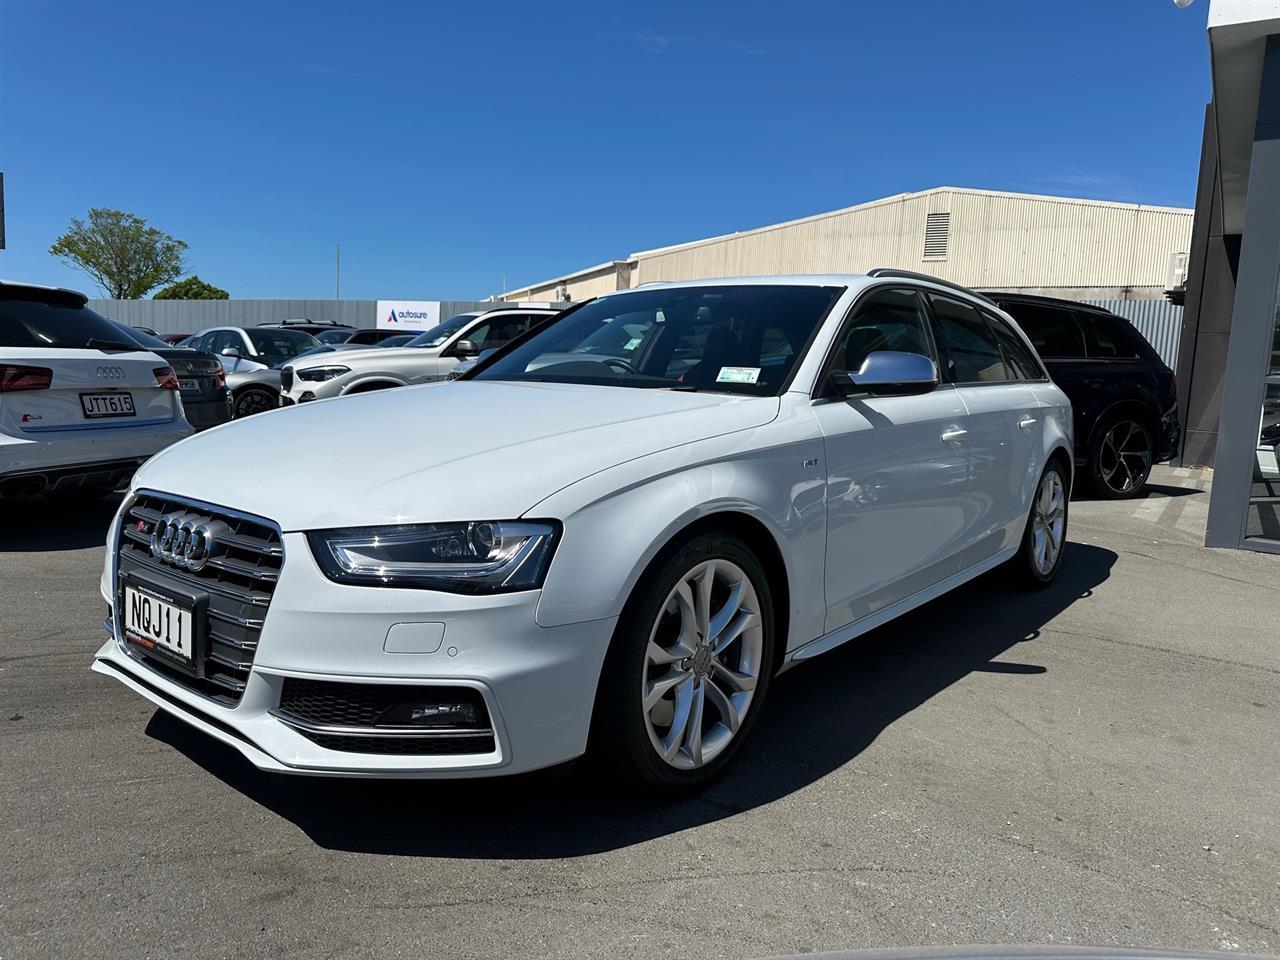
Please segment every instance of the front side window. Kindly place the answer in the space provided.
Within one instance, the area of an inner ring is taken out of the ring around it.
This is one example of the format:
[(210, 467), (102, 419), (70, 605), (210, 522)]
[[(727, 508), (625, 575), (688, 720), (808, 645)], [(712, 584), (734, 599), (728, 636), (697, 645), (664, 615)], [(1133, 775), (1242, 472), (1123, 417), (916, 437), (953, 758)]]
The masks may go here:
[(1002, 319), (983, 310), (983, 315), (1001, 347), (1007, 364), (1016, 380), (1035, 380), (1044, 379), (1044, 375), (1039, 364), (1025, 344)]
[(464, 334), (463, 339), (472, 342), (482, 349), (499, 348), (527, 331), (530, 320), (526, 317), (500, 316), (488, 321), (483, 322)]
[(912, 289), (893, 289), (873, 293), (859, 303), (839, 341), (832, 362), (832, 370), (857, 374), (869, 354), (878, 351), (895, 351), (921, 354), (936, 361), (937, 357), (929, 331), (928, 319), (921, 297)]
[(1080, 359), (1086, 356), (1083, 332), (1073, 313), (1068, 310), (1034, 304), (1004, 303), (1000, 306), (1015, 319), (1031, 341), (1040, 357), (1047, 359)]
[(229, 348), (244, 352), (243, 342), (238, 332), (231, 330), (219, 330), (206, 335), (206, 349), (218, 355), (222, 355)]
[(584, 383), (639, 388), (668, 388), (771, 396), (778, 395), (817, 329), (844, 288), (838, 286), (727, 284), (710, 286), (640, 289), (596, 299), (543, 325), (526, 340), (475, 372), (473, 379)]
[(302, 331), (279, 328), (256, 328), (246, 331), (256, 354), (266, 362), (273, 363), (293, 358), (322, 344), (312, 335)]
[(954, 383), (972, 383), (1000, 382), (1012, 379), (1007, 371), (999, 345), (977, 309), (969, 305), (947, 297), (930, 295), (948, 370)]

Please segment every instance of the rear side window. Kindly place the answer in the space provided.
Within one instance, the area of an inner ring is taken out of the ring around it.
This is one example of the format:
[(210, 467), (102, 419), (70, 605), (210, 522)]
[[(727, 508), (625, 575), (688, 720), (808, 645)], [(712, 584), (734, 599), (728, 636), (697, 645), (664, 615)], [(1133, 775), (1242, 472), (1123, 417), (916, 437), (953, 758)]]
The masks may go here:
[(1103, 314), (1081, 314), (1076, 315), (1084, 333), (1087, 354), (1090, 358), (1107, 359), (1139, 359), (1139, 352), (1130, 332), (1122, 320)]
[(1006, 368), (1000, 346), (978, 310), (966, 304), (944, 297), (930, 294), (930, 298), (952, 381), (958, 383), (1002, 382), (1014, 379)]
[(133, 336), (120, 330), (109, 320), (84, 306), (43, 302), (34, 300), (0, 299), (0, 347), (28, 347), (58, 349), (81, 349), (128, 345), (130, 349), (139, 349)]
[(983, 310), (983, 315), (1001, 347), (1007, 364), (1011, 368), (1015, 378), (1022, 380), (1035, 380), (1044, 379), (1044, 374), (1038, 362), (1015, 332), (1000, 318)]
[(1073, 311), (1034, 304), (1014, 303), (1002, 303), (1001, 307), (1015, 319), (1031, 341), (1042, 359), (1081, 359), (1086, 356), (1084, 335)]

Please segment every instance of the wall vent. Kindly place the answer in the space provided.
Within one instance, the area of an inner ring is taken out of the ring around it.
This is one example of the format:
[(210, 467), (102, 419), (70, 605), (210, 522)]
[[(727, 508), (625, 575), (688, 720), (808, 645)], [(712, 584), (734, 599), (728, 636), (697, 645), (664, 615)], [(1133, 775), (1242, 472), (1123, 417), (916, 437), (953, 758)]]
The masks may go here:
[(948, 252), (950, 213), (928, 213), (926, 220), (923, 258), (927, 260), (937, 260), (946, 259)]

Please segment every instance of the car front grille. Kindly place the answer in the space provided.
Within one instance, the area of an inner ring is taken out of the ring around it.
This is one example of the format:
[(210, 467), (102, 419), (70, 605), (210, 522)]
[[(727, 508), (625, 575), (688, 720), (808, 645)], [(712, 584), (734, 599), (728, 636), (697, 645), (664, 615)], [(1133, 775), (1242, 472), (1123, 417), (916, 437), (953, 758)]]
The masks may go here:
[(282, 391), (286, 391), (290, 390), (293, 384), (294, 372), (292, 367), (284, 367), (281, 371), (281, 387)]
[[(170, 591), (208, 595), (203, 620), (204, 647), (193, 675), (153, 656), (131, 642), (125, 642), (129, 653), (166, 677), (225, 706), (236, 706), (245, 690), (264, 621), (284, 562), (280, 532), (268, 521), (176, 497), (146, 492), (136, 495), (127, 505), (116, 546), (115, 621), (117, 636), (124, 638), (122, 615), (125, 579)], [(177, 515), (203, 523), (220, 521), (220, 528), (203, 569), (194, 571), (163, 561), (151, 552), (151, 534), (162, 517)]]

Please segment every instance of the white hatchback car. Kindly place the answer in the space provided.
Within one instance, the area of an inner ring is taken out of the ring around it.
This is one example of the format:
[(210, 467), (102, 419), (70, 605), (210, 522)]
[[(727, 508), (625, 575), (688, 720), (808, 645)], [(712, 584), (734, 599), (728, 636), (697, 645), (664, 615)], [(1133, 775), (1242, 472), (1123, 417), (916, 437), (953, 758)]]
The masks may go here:
[[(899, 270), (861, 276), (775, 277), (651, 285), (590, 300), (487, 358), (463, 379), (255, 417), (191, 439), (155, 458), (141, 471), (110, 532), (100, 591), (112, 610), (94, 667), (272, 771), (361, 776), (426, 776), (516, 773), (566, 761), (587, 751), (644, 784), (670, 788), (699, 784), (723, 768), (743, 745), (777, 672), (842, 644), (1006, 561), (1030, 585), (1050, 583), (1061, 565), (1072, 475), (1071, 408), (1016, 325), (990, 302), (961, 288)], [(244, 448), (273, 451), (238, 470)], [(577, 349), (586, 342), (613, 344), (596, 352)]]
[(477, 356), (481, 351), (504, 345), (527, 331), (533, 325), (555, 314), (556, 310), (537, 308), (500, 308), (484, 312), (459, 314), (416, 337), (403, 346), (368, 350), (342, 350), (300, 358), (285, 365), (281, 372), (281, 401), (286, 405), (350, 394), (443, 380), (460, 362)]
[(71, 290), (0, 281), (0, 496), (37, 494), (98, 493), (124, 486), (139, 465), (155, 452), (193, 433), (179, 400), (179, 381), (167, 362), (122, 333), (113, 322), (87, 308), (85, 295)]

